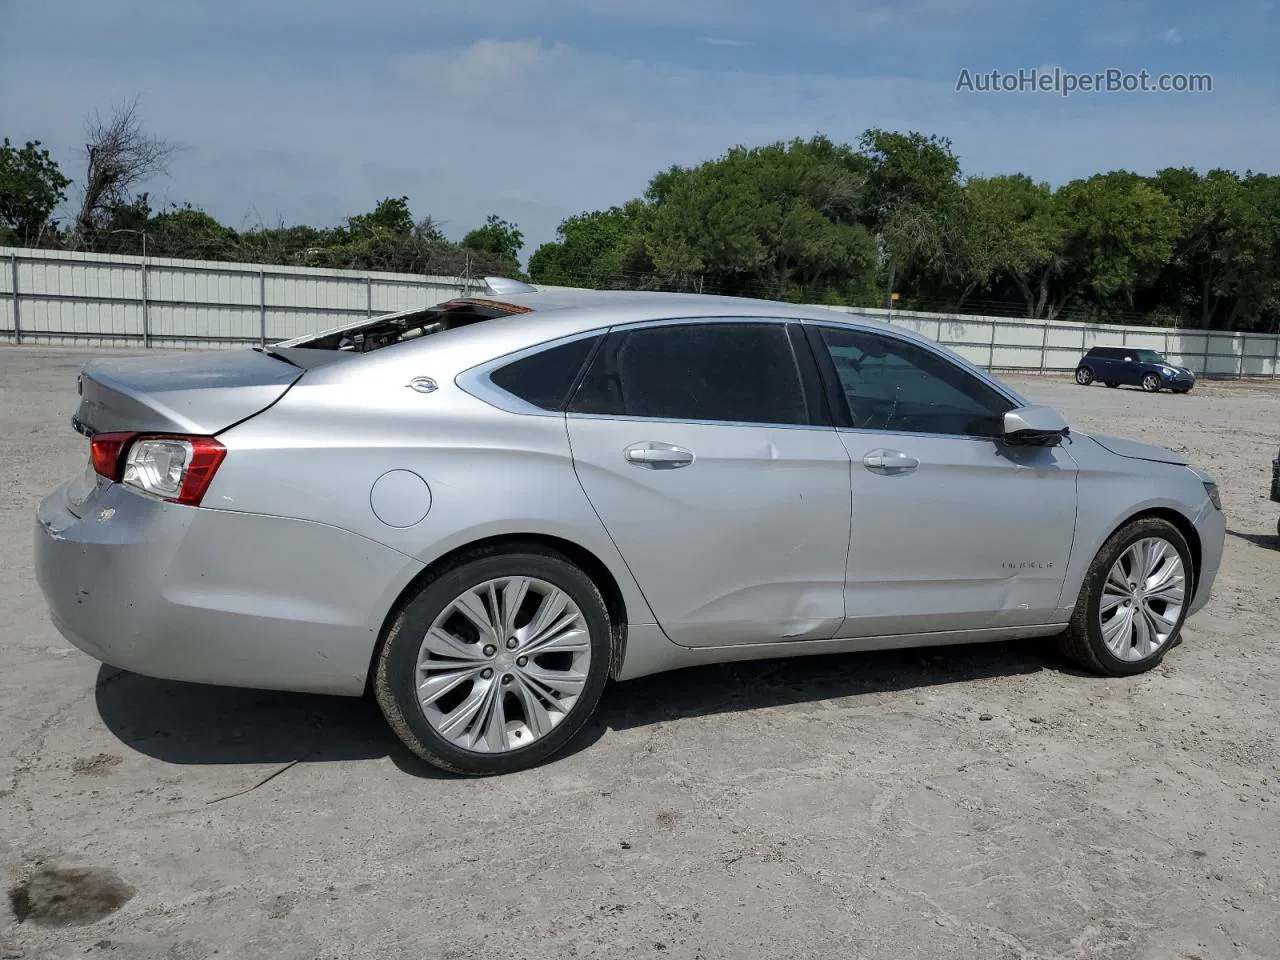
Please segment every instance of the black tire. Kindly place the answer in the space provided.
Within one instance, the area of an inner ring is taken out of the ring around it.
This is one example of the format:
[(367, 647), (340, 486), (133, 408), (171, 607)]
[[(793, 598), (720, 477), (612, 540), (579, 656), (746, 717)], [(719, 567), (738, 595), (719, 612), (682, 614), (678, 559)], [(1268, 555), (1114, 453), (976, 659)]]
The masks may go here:
[(1116, 382), (1105, 382), (1106, 387), (1114, 389), (1120, 385)]
[(1091, 369), (1085, 366), (1077, 367), (1075, 375), (1076, 382), (1083, 386), (1090, 386), (1094, 380), (1094, 375)]
[(1158, 374), (1153, 373), (1149, 373), (1143, 376), (1141, 387), (1146, 392), (1160, 392), (1163, 385)]
[[(481, 776), (511, 773), (541, 764), (561, 750), (579, 733), (595, 710), (608, 679), (612, 647), (612, 627), (605, 601), (591, 579), (563, 556), (533, 543), (472, 554), (424, 585), (394, 616), (375, 664), (373, 686), (377, 701), (391, 728), (411, 751), (434, 766), (459, 774)], [(444, 609), (468, 589), (490, 580), (512, 576), (535, 577), (563, 591), (580, 609), (589, 632), (591, 656), (585, 685), (575, 704), (552, 730), (526, 747), (493, 754), (469, 750), (454, 744), (434, 730), (419, 707), (416, 691), (418, 657), (423, 637)]]
[[(1090, 671), (1104, 676), (1115, 677), (1131, 676), (1145, 672), (1159, 665), (1169, 650), (1180, 644), (1182, 630), (1195, 588), (1192, 558), (1186, 540), (1174, 525), (1160, 518), (1148, 517), (1130, 523), (1111, 536), (1099, 551), (1088, 570), (1068, 629), (1058, 640), (1064, 655)], [(1133, 661), (1122, 660), (1110, 651), (1103, 640), (1098, 611), (1103, 585), (1112, 567), (1123, 552), (1136, 541), (1155, 536), (1166, 541), (1176, 549), (1182, 561), (1186, 578), (1184, 603), (1176, 626), (1163, 646), (1145, 659)]]

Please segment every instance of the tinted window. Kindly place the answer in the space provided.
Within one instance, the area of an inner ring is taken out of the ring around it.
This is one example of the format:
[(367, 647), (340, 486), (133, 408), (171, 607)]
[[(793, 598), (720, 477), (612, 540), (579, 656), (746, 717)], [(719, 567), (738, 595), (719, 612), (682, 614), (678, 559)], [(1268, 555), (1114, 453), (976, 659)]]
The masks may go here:
[(613, 334), (598, 354), (569, 407), (572, 412), (661, 419), (726, 421), (750, 423), (802, 424), (809, 422), (799, 368), (784, 324), (724, 323), (667, 325)]
[(897, 339), (853, 330), (822, 328), (822, 336), (828, 348), (848, 403), (853, 425), (861, 429), (971, 436), (999, 436), (1002, 417), (1014, 405), (974, 376), (926, 348)]
[(500, 388), (535, 406), (549, 410), (561, 410), (573, 385), (600, 337), (587, 337), (549, 348), (503, 366), (490, 374), (491, 381)]

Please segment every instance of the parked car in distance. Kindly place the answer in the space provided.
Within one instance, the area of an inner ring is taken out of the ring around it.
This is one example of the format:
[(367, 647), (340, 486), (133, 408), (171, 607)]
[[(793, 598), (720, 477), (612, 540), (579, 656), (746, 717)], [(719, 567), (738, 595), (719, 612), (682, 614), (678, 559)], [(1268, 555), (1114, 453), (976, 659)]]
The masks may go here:
[(543, 291), (495, 278), (488, 294), (360, 322), (266, 348), (89, 361), (81, 371), (75, 426), (89, 437), (83, 473), (52, 491), (36, 509), (34, 568), (55, 625), (74, 646), (118, 668), (179, 681), (374, 697), (393, 730), (422, 759), (474, 776), (514, 771), (544, 761), (565, 747), (584, 726), (609, 682), (700, 664), (1020, 638), (1054, 638), (1075, 661), (1104, 676), (1133, 676), (1157, 666), (1210, 595), (1222, 555), (1226, 524), (1214, 479), (1168, 449), (1070, 430), (1062, 418), (930, 340), (869, 317), (767, 301), (645, 292)]
[(1157, 392), (1166, 388), (1176, 393), (1185, 394), (1195, 386), (1195, 376), (1189, 369), (1170, 363), (1158, 351), (1128, 347), (1097, 346), (1090, 349), (1078, 364), (1075, 373), (1076, 382), (1087, 387), (1096, 381), (1113, 388), (1123, 385), (1140, 386), (1145, 392)]

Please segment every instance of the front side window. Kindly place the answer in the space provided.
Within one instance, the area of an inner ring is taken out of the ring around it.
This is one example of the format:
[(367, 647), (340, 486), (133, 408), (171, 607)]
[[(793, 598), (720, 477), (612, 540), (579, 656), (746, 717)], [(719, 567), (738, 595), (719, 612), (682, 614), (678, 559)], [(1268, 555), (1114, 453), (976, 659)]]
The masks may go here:
[(823, 327), (821, 331), (848, 404), (852, 425), (857, 429), (963, 436), (997, 437), (1002, 433), (1002, 415), (1013, 408), (1014, 404), (967, 371), (922, 346), (898, 339), (858, 330)]
[(718, 322), (664, 325), (613, 333), (598, 353), (568, 408), (573, 413), (674, 420), (795, 425), (810, 423), (797, 360), (784, 323)]

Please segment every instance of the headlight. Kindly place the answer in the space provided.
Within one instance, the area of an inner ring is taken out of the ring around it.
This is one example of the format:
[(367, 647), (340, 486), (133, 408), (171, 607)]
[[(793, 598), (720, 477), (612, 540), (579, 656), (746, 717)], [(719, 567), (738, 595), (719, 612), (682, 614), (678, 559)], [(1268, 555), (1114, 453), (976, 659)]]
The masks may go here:
[(1175, 371), (1170, 368), (1166, 367), (1162, 367), (1162, 371), (1165, 376), (1171, 377), (1175, 376)]
[(1219, 489), (1216, 483), (1206, 481), (1203, 485), (1210, 500), (1217, 510), (1222, 511), (1222, 506)]

